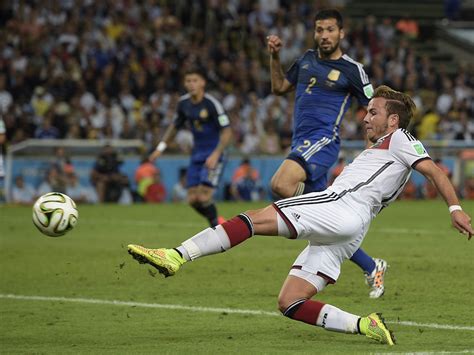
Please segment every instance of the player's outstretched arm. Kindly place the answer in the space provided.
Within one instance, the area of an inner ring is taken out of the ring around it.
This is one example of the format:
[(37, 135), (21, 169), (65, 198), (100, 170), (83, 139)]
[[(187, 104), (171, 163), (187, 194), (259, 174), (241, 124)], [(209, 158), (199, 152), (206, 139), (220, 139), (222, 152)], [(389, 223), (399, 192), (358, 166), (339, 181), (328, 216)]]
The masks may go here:
[(459, 200), (457, 196), (454, 188), (446, 174), (430, 159), (426, 159), (419, 162), (414, 168), (430, 180), (437, 189), (448, 205), (453, 226), (460, 232), (468, 236), (469, 241), (474, 233), (474, 231), (471, 225), (471, 217), (464, 212), (460, 206)]
[(280, 62), (279, 53), (281, 49), (283, 44), (281, 40), (278, 36), (274, 35), (268, 35), (267, 38), (267, 49), (270, 54), (271, 87), (272, 93), (278, 95), (282, 95), (294, 89), (294, 86), (286, 79)]
[(176, 133), (176, 128), (174, 124), (171, 124), (167, 129), (162, 139), (159, 143), (156, 148), (150, 155), (148, 159), (152, 162), (162, 155), (162, 154), (165, 150), (167, 147), (169, 141), (173, 138)]

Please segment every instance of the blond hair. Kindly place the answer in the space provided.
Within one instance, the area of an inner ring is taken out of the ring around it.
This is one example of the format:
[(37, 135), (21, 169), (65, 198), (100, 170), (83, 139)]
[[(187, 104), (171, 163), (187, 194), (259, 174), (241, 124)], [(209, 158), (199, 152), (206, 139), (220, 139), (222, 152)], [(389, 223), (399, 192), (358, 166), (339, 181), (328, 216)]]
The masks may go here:
[(401, 92), (395, 90), (385, 85), (381, 85), (375, 89), (374, 94), (372, 98), (380, 97), (386, 99), (386, 108), (388, 115), (393, 114), (397, 114), (399, 117), (399, 127), (406, 129), (408, 126), (414, 114), (416, 109), (416, 105), (413, 101), (410, 96)]

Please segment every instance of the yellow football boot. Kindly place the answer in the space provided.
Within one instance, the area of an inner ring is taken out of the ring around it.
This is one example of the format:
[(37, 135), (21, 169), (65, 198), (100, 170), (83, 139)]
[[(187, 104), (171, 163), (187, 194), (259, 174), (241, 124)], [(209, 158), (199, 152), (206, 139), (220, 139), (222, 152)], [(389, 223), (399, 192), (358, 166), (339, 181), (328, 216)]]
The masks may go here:
[(144, 263), (149, 264), (157, 269), (161, 273), (166, 277), (173, 276), (186, 261), (176, 250), (172, 249), (167, 249), (163, 248), (159, 249), (151, 249), (143, 247), (144, 246), (130, 244), (127, 248), (130, 255), (140, 263)]
[(361, 317), (359, 324), (359, 329), (362, 334), (383, 344), (394, 345), (395, 343), (395, 339), (393, 333), (389, 331), (382, 318), (380, 313), (373, 313), (365, 317)]

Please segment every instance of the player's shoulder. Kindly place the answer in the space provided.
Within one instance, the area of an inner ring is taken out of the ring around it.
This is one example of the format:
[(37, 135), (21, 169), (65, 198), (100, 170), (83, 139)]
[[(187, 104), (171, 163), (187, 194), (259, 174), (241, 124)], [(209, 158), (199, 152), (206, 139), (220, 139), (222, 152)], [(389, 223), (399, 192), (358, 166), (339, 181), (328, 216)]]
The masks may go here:
[[(416, 159), (429, 158), (429, 155), (423, 144), (406, 129), (400, 128), (393, 132), (391, 141), (390, 146), (390, 150), (393, 155), (400, 157), (400, 156), (409, 157), (415, 157)], [(414, 161), (409, 162), (410, 167)], [(411, 158), (408, 160), (412, 160)]]
[(416, 142), (419, 140), (411, 134), (407, 129), (403, 128), (398, 128), (397, 130), (393, 132), (392, 136), (392, 140), (395, 142)]
[(341, 62), (346, 64), (347, 66), (356, 68), (363, 67), (363, 65), (362, 63), (355, 60), (347, 54), (343, 54), (341, 57)]
[(393, 151), (402, 150), (406, 149), (406, 147), (412, 147), (420, 154), (426, 152), (424, 148), (422, 143), (410, 132), (404, 128), (399, 128), (394, 131), (391, 135), (389, 146), (389, 150)]
[(347, 74), (351, 73), (353, 77), (358, 77), (363, 84), (369, 84), (369, 78), (365, 71), (363, 67), (364, 67), (363, 64), (355, 60), (348, 55), (346, 54), (345, 54), (341, 56), (340, 60), (340, 64), (344, 67), (346, 68), (346, 74)]
[(204, 95), (204, 99), (206, 102), (214, 107), (215, 107), (216, 111), (220, 114), (224, 111), (223, 105), (221, 103), (215, 96), (211, 94), (206, 92)]
[(374, 149), (389, 150), (393, 150), (398, 148), (409, 142), (419, 142), (408, 130), (402, 128), (398, 128), (398, 129), (380, 138), (372, 147)]
[(182, 105), (188, 103), (186, 102), (190, 102), (191, 98), (191, 96), (188, 92), (187, 94), (185, 94), (179, 97), (178, 101), (178, 105)]
[(310, 61), (316, 61), (317, 56), (315, 53), (317, 52), (313, 49), (308, 49), (298, 57), (295, 62)]

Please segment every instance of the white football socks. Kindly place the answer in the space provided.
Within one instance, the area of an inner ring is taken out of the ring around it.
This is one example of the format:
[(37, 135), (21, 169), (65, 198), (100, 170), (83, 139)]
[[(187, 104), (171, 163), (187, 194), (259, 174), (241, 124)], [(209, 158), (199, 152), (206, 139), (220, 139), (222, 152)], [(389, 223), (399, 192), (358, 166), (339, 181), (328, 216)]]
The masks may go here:
[(358, 330), (357, 324), (360, 317), (346, 312), (339, 309), (338, 308), (328, 304), (325, 304), (321, 310), (318, 317), (316, 325), (320, 326), (327, 330), (346, 333), (350, 333), (357, 334)]
[(229, 249), (231, 245), (227, 234), (222, 226), (220, 225), (213, 228), (208, 228), (195, 235), (182, 243), (182, 245), (176, 248), (187, 261), (197, 259), (199, 257), (223, 252)]

